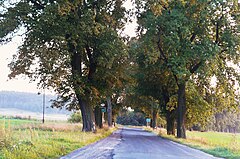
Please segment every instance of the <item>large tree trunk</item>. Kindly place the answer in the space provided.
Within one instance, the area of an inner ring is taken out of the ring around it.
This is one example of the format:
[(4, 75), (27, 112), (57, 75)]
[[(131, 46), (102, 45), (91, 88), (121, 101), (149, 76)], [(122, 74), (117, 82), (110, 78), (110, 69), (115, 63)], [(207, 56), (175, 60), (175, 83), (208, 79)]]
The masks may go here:
[(96, 125), (98, 128), (102, 128), (103, 127), (102, 118), (102, 112), (100, 107), (98, 106), (96, 106), (94, 111), (95, 117)]
[(108, 126), (111, 127), (112, 127), (112, 109), (111, 98), (109, 97), (107, 97), (107, 107), (108, 121)]
[(168, 110), (167, 105), (168, 101), (169, 103), (170, 97), (170, 96), (167, 88), (165, 87), (163, 87), (163, 96), (164, 100), (163, 102), (163, 106), (165, 110), (166, 114), (167, 130), (167, 134), (170, 135), (175, 135), (175, 124), (176, 110)]
[(175, 110), (169, 111), (168, 109), (166, 113), (167, 125), (167, 135), (175, 135)]
[(178, 84), (178, 102), (177, 115), (178, 113), (177, 118), (177, 137), (180, 138), (186, 138), (185, 120), (186, 116), (186, 97), (185, 88), (186, 84), (185, 82)]
[(157, 124), (157, 110), (155, 109), (153, 109), (152, 114), (152, 119), (151, 126), (154, 130), (156, 128)]
[[(77, 97), (81, 112), (83, 121), (83, 126), (82, 131), (96, 131), (95, 125), (95, 121), (93, 109), (90, 104), (89, 101), (90, 101), (89, 97), (89, 90), (85, 90), (84, 94), (82, 94), (79, 90), (80, 86), (81, 88), (81, 83), (78, 81), (81, 81), (82, 75), (82, 59), (81, 52), (76, 48), (75, 43), (71, 38), (72, 34), (66, 34), (67, 44), (69, 53), (71, 53), (71, 66), (72, 68), (71, 73), (72, 71), (73, 88)], [(93, 82), (94, 76), (96, 69), (96, 63), (95, 63), (93, 55), (89, 46), (86, 46), (86, 50), (89, 60), (89, 64), (90, 64), (89, 68), (88, 77), (88, 84), (90, 84)]]
[(80, 108), (82, 114), (83, 124), (82, 131), (87, 132), (91, 131), (95, 132), (96, 130), (95, 125), (95, 121), (94, 123), (95, 119), (94, 116), (93, 109), (86, 100), (78, 99), (79, 100)]

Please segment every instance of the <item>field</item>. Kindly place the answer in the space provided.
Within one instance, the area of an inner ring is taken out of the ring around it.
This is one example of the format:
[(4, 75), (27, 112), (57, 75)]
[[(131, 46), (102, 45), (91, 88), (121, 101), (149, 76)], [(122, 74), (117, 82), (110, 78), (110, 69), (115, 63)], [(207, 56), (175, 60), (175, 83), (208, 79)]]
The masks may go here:
[[(42, 118), (42, 113), (33, 112), (19, 109), (13, 108), (0, 108), (0, 116), (6, 116), (19, 117), (33, 119), (41, 120)], [(45, 113), (45, 119), (48, 120), (65, 121), (69, 118), (69, 115), (67, 114), (53, 114)]]
[(166, 135), (166, 130), (164, 129), (159, 129), (161, 130), (156, 130), (153, 132), (157, 133), (161, 136), (168, 139), (196, 148), (213, 155), (219, 157), (221, 157), (229, 159), (240, 159), (240, 134), (223, 133), (217, 132), (203, 132), (191, 131), (187, 131), (187, 139), (179, 139), (173, 136), (170, 136)]
[(111, 134), (111, 132), (114, 130), (105, 128), (96, 132), (98, 133), (89, 133), (81, 132), (81, 124), (76, 124), (64, 123), (48, 122), (44, 124), (41, 124), (40, 121), (34, 120), (7, 119), (0, 119), (0, 159), (30, 159), (46, 158), (50, 159), (53, 158), (57, 158), (79, 148), (94, 142)]

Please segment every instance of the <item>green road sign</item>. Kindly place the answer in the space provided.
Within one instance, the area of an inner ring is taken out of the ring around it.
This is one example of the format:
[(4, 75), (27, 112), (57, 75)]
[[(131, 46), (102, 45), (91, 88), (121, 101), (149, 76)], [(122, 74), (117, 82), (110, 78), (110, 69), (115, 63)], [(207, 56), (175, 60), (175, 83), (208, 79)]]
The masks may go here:
[(101, 110), (102, 112), (106, 112), (106, 108), (104, 107), (102, 107)]

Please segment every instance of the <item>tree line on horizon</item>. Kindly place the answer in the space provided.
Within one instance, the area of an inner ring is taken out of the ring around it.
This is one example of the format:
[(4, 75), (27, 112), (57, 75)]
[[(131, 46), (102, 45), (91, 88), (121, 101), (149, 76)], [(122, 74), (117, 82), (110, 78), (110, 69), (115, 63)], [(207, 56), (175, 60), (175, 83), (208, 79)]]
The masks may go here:
[[(120, 0), (105, 0), (101, 1), (91, 0), (21, 0), (10, 3), (5, 0), (0, 2), (1, 9), (0, 18), (0, 42), (7, 44), (21, 29), (23, 41), (9, 66), (11, 70), (10, 79), (22, 74), (28, 76), (31, 80), (38, 81), (40, 88), (52, 88), (58, 94), (58, 98), (54, 101), (53, 106), (59, 108), (64, 107), (69, 110), (81, 110), (84, 131), (94, 131), (96, 125), (102, 127), (102, 115), (101, 111), (103, 106), (107, 107), (108, 125), (112, 127), (112, 118), (125, 108), (129, 107), (140, 110), (151, 116), (153, 128), (156, 124), (156, 120), (159, 113), (163, 114), (166, 118), (168, 134), (174, 134), (177, 127), (177, 137), (186, 139), (186, 128), (197, 125), (204, 128), (214, 114), (225, 111), (235, 113), (239, 110), (239, 83), (240, 79), (239, 66), (240, 59), (239, 44), (239, 4), (237, 0), (224, 1), (220, 0), (193, 0), (189, 1), (183, 0), (161, 0), (157, 1), (151, 0), (132, 0), (133, 9), (129, 10), (123, 7), (124, 1)], [(138, 27), (136, 31), (137, 36), (133, 38), (128, 37), (122, 34), (127, 22), (134, 20), (132, 16), (137, 19)], [(211, 85), (214, 78), (215, 86)]]
[[(28, 111), (38, 113), (42, 113), (43, 105), (43, 96), (41, 93), (40, 95), (33, 93), (20, 92), (8, 91), (0, 91), (0, 109), (3, 108), (9, 108), (13, 109), (14, 108), (20, 110)], [(50, 102), (56, 98), (56, 97), (52, 95), (46, 95), (45, 100), (45, 113), (50, 114), (70, 114), (70, 112), (66, 110), (61, 110), (55, 109), (51, 107), (52, 102)]]

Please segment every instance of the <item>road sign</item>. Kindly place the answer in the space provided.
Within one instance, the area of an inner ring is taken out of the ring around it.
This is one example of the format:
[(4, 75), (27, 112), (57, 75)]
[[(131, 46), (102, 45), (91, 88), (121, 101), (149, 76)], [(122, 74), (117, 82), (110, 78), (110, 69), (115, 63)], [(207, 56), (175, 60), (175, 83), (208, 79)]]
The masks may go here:
[(150, 118), (146, 118), (146, 122), (149, 123), (151, 122), (151, 119)]
[(101, 110), (102, 112), (106, 112), (106, 107), (102, 107)]

